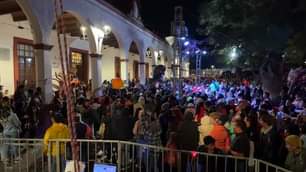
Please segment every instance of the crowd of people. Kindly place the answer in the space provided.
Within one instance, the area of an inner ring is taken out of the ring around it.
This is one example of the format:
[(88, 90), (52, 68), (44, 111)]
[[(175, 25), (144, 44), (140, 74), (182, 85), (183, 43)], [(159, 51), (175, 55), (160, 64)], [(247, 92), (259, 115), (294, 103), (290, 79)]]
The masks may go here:
[[(133, 84), (122, 90), (112, 90), (109, 83), (105, 82), (102, 96), (91, 96), (84, 85), (73, 85), (73, 99), (76, 116), (76, 134), (78, 139), (97, 139), (131, 141), (144, 144), (166, 147), (172, 149), (203, 152), (213, 154), (229, 155), (248, 158), (254, 157), (288, 169), (294, 172), (305, 172), (306, 166), (306, 107), (305, 92), (297, 92), (293, 94), (288, 94), (288, 88), (284, 87), (278, 98), (274, 99), (259, 85), (245, 81), (238, 83), (232, 83), (222, 80), (204, 80), (199, 84), (195, 84), (190, 81), (183, 82), (183, 91), (179, 92), (175, 91), (170, 81), (147, 85)], [(2, 137), (7, 138), (25, 137), (29, 138), (33, 137), (41, 115), (52, 117), (52, 126), (45, 132), (44, 141), (60, 137), (65, 138), (69, 137), (67, 122), (67, 115), (65, 95), (60, 91), (56, 92), (47, 112), (42, 113), (41, 109), (43, 105), (41, 89), (31, 90), (25, 90), (25, 86), (19, 86), (13, 98), (1, 97), (0, 102), (1, 125)], [(165, 164), (174, 170), (177, 159), (176, 154), (169, 154), (165, 160)], [(1, 146), (1, 160), (8, 161), (8, 153), (13, 152), (9, 146)], [(188, 156), (181, 157), (183, 171), (188, 168)], [(215, 166), (210, 166), (208, 171), (218, 171)], [(138, 157), (150, 156), (142, 151)], [(239, 171), (245, 171), (243, 163)], [(199, 163), (205, 164), (201, 157)]]

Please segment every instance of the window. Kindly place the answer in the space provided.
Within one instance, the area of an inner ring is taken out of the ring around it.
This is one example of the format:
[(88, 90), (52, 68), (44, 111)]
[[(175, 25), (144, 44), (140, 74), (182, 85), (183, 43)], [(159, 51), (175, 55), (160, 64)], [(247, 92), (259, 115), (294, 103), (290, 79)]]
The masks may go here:
[(33, 46), (32, 41), (18, 38), (14, 38), (14, 52), (15, 56), (14, 58), (15, 70), (14, 68), (15, 74), (15, 79), (17, 86), (21, 84), (22, 84), (26, 83), (28, 87), (35, 88), (36, 83), (35, 78), (35, 60)]
[(82, 54), (78, 52), (72, 52), (71, 55), (71, 72), (75, 74), (76, 76), (77, 74), (77, 72), (80, 67), (82, 64)]
[(70, 47), (70, 72), (81, 81), (85, 83), (89, 82), (88, 81), (88, 51), (80, 49), (78, 49)]

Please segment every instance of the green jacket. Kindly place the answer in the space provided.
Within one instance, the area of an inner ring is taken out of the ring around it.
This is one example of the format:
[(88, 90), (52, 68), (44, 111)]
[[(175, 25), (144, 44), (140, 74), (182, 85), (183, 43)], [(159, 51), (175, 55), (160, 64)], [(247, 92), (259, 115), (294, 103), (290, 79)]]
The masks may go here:
[(286, 168), (287, 168), (293, 172), (305, 172), (306, 168), (306, 149), (303, 149), (300, 154), (296, 155), (295, 155), (291, 152), (289, 152), (288, 156), (287, 154), (287, 158), (285, 164)]

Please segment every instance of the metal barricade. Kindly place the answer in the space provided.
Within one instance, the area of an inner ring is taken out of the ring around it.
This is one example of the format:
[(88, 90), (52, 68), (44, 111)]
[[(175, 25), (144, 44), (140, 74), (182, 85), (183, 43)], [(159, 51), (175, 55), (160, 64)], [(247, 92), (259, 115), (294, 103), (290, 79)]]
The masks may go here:
[(46, 156), (44, 156), (43, 145), (43, 141), (40, 139), (12, 139), (0, 138), (0, 153), (1, 151), (0, 158), (1, 158), (0, 165), (0, 171), (3, 172), (47, 172), (47, 165)]
[(261, 171), (268, 172), (290, 172), (290, 170), (285, 169), (276, 165), (272, 164), (271, 163), (260, 160), (257, 160), (256, 163), (256, 171), (254, 172), (263, 172)]
[[(131, 142), (104, 140), (78, 140), (79, 152), (79, 158), (86, 165), (85, 172), (92, 172), (95, 164), (107, 164), (116, 166), (118, 172), (290, 172), (290, 171), (266, 162), (260, 160), (222, 155), (209, 154), (200, 152), (174, 150), (156, 146), (140, 144)], [(50, 140), (49, 151), (55, 148), (58, 150), (59, 154), (49, 159), (49, 170), (53, 172), (59, 172), (64, 170), (64, 162), (71, 160), (71, 155), (70, 140)], [(254, 163), (249, 163), (251, 161)]]
[[(104, 140), (78, 140), (79, 152), (79, 159), (85, 166), (84, 172), (92, 172), (95, 164), (104, 164), (116, 166), (118, 172), (291, 172), (285, 169), (261, 160), (236, 157), (231, 156), (210, 154), (199, 152), (175, 150), (156, 146), (140, 144), (131, 142)], [(0, 171), (7, 172), (63, 172), (67, 161), (71, 160), (72, 154), (70, 144), (70, 140), (61, 139), (49, 141), (48, 145), (44, 145), (43, 140), (39, 139), (0, 139), (0, 143), (1, 155), (3, 155), (3, 150), (8, 150), (7, 162), (1, 156), (0, 167)], [(254, 163), (249, 163), (251, 161)]]

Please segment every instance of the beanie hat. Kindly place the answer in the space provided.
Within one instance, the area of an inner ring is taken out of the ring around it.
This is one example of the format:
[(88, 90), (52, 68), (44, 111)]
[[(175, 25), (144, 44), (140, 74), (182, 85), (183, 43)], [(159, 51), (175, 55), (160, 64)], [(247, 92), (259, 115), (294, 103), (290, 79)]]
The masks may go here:
[(294, 135), (290, 135), (285, 138), (287, 139), (285, 139), (287, 144), (294, 147), (301, 148), (302, 146), (302, 142), (298, 136)]

